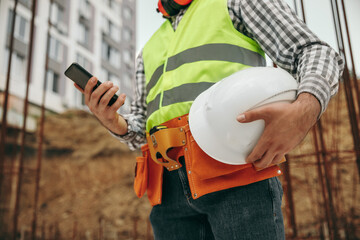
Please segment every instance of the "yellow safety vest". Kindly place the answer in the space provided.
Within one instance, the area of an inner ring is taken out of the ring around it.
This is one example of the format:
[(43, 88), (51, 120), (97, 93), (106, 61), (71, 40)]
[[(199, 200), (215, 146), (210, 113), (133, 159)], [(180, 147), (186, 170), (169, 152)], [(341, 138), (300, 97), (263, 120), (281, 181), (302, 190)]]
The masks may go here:
[(169, 20), (165, 21), (144, 47), (143, 54), (146, 82), (147, 98), (147, 117), (146, 130), (148, 131), (153, 127), (174, 118), (188, 113), (194, 99), (202, 92), (223, 78), (245, 68), (265, 65), (264, 52), (256, 42), (235, 29), (229, 15), (227, 4), (227, 0), (194, 0), (188, 8), (175, 32)]

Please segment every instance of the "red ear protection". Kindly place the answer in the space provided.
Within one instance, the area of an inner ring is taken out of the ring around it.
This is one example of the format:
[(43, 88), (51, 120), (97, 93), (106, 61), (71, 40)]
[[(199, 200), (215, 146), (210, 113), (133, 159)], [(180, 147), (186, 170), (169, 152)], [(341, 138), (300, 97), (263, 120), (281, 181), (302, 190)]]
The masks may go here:
[(159, 0), (158, 3), (158, 8), (157, 10), (162, 13), (164, 17), (167, 17), (175, 15), (182, 9), (187, 7), (192, 1), (193, 0)]

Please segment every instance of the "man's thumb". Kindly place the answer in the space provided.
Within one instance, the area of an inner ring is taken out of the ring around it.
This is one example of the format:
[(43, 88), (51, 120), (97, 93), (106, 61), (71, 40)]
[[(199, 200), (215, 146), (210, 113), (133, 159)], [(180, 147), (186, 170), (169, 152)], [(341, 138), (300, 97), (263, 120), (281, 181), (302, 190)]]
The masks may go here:
[(246, 123), (261, 119), (263, 119), (264, 118), (261, 113), (262, 112), (257, 109), (255, 109), (239, 114), (237, 117), (237, 121), (242, 123)]

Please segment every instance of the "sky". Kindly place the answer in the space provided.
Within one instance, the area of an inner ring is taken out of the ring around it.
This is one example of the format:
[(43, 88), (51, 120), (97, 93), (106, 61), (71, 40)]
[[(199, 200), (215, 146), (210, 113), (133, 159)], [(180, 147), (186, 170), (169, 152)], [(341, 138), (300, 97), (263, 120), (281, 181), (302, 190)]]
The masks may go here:
[[(312, 31), (331, 46), (337, 50), (338, 50), (331, 11), (330, 0), (304, 0), (307, 24)], [(137, 44), (136, 42), (137, 52), (140, 51), (150, 37), (154, 33), (164, 20), (161, 15), (162, 14), (156, 12), (157, 0), (137, 0)], [(353, 53), (358, 76), (360, 76), (360, 29), (358, 25), (360, 24), (360, 1), (358, 0), (344, 0), (346, 8)], [(284, 0), (293, 8), (294, 8), (294, 0)], [(343, 24), (342, 29), (345, 37), (345, 27)], [(301, 1), (297, 0), (298, 9)], [(346, 36), (343, 41), (347, 42)], [(340, 0), (338, 0), (339, 4), (341, 5)], [(351, 62), (349, 58), (347, 62)], [(342, 13), (341, 7), (340, 12)], [(348, 56), (351, 55), (347, 53)]]

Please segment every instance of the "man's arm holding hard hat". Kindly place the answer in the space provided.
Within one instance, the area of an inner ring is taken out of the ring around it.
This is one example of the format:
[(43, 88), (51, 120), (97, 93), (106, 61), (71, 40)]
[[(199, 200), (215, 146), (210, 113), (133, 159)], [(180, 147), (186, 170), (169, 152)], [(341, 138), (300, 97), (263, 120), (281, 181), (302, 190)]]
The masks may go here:
[[(340, 55), (326, 43), (320, 40), (296, 15), (288, 6), (281, 1), (270, 1), (258, 0), (256, 1), (246, 1), (248, 6), (240, 4), (242, 18), (248, 31), (252, 34), (252, 38), (257, 41), (269, 57), (280, 67), (288, 71), (299, 82), (298, 97), (293, 103), (271, 103), (238, 115), (238, 121), (244, 123), (260, 119), (265, 119), (265, 129), (257, 144), (247, 158), (247, 162), (252, 163), (258, 168), (263, 168), (280, 162), (283, 156), (298, 145), (326, 108), (330, 98), (336, 94), (338, 87), (338, 82), (344, 66), (344, 62)], [(265, 5), (273, 10), (262, 16), (262, 9)], [(261, 16), (254, 21), (253, 15)], [(271, 32), (266, 28), (271, 25)], [(273, 43), (277, 43), (275, 49)], [(285, 40), (284, 36), (289, 36)]]
[(278, 164), (286, 153), (287, 153), (296, 147), (302, 140), (313, 125), (315, 124), (321, 109), (319, 101), (311, 94), (305, 92), (298, 95), (297, 99), (292, 103), (287, 103), (281, 102), (268, 104), (243, 113), (238, 116), (237, 120), (242, 123), (250, 122), (261, 119), (265, 120), (265, 129), (257, 144), (249, 155), (246, 160), (249, 163), (253, 163), (255, 167), (261, 169), (273, 164)]

